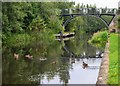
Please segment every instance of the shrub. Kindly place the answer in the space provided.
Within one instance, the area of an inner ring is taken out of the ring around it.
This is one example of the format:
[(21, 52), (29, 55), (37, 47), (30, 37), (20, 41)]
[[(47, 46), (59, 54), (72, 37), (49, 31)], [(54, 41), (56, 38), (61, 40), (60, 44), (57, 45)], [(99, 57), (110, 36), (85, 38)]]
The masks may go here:
[(107, 31), (101, 31), (103, 32), (98, 32), (93, 34), (93, 37), (88, 41), (91, 45), (92, 44), (103, 46), (106, 44), (108, 38), (108, 34)]

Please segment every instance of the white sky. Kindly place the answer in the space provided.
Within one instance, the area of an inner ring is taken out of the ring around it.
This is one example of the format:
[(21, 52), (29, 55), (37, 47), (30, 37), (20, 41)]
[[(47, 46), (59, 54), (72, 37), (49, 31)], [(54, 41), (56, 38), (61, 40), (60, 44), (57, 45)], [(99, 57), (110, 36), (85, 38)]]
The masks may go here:
[(72, 0), (70, 1), (75, 1), (77, 3), (83, 4), (82, 3), (86, 5), (87, 4), (91, 4), (92, 5), (96, 4), (96, 5), (98, 8), (103, 7), (103, 8), (107, 6), (109, 8), (118, 8), (118, 3), (120, 0)]

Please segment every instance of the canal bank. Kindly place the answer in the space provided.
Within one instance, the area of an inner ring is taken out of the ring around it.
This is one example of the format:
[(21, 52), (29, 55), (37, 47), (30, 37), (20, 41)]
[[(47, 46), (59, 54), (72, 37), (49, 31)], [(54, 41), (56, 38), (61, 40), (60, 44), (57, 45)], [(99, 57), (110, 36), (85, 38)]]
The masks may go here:
[(109, 47), (110, 43), (108, 38), (108, 42), (107, 42), (105, 47), (104, 56), (103, 56), (100, 68), (99, 73), (97, 80), (96, 85), (103, 84), (107, 84), (108, 77), (109, 65)]
[[(118, 72), (119, 74), (118, 69), (119, 71), (118, 66), (118, 60), (119, 60), (118, 56), (118, 52), (119, 46), (118, 47), (119, 42), (118, 44), (119, 36), (120, 35), (114, 33), (110, 34), (110, 38), (108, 44), (108, 47), (107, 44), (105, 44), (107, 45), (105, 46), (109, 48), (106, 48), (106, 53), (108, 51), (108, 56), (104, 57), (106, 56), (103, 57), (101, 65), (101, 67), (99, 73), (98, 79), (96, 84), (98, 85), (99, 84), (106, 84), (107, 86), (107, 84), (111, 86), (114, 85), (118, 85), (119, 82), (118, 77), (119, 79), (118, 75), (119, 77)], [(107, 59), (106, 64), (107, 65), (104, 65), (104, 61), (106, 60), (103, 60), (104, 59)], [(109, 51), (107, 50), (109, 49)], [(105, 72), (106, 71), (108, 72)]]

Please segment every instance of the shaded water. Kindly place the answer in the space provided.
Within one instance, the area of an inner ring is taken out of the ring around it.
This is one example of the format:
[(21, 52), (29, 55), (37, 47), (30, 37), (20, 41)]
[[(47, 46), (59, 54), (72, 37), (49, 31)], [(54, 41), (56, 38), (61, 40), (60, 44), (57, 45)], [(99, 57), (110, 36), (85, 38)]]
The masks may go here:
[[(3, 84), (95, 84), (97, 79), (100, 66), (101, 62), (101, 58), (97, 58), (99, 57), (98, 54), (102, 52), (103, 52), (103, 50), (97, 47), (94, 47), (88, 44), (87, 41), (89, 37), (88, 35), (84, 34), (80, 35), (76, 35), (75, 38), (72, 39), (67, 41), (52, 41), (48, 43), (47, 42), (37, 41), (24, 47), (4, 47), (3, 50), (3, 64), (2, 62), (3, 70)], [(19, 55), (19, 59), (15, 61), (14, 54), (15, 53)], [(88, 64), (88, 67), (84, 68), (83, 67), (83, 61)], [(31, 59), (29, 59), (25, 57), (27, 55), (31, 55), (34, 57)]]

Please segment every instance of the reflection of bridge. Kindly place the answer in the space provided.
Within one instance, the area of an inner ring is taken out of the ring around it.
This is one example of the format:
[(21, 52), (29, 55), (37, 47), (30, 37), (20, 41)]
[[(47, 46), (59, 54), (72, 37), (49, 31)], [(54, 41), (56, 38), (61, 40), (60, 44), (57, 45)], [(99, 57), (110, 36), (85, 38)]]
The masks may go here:
[(60, 40), (61, 45), (62, 45), (62, 47), (69, 56), (71, 58), (82, 58), (80, 59), (87, 58), (102, 58), (102, 56), (103, 52), (100, 52), (94, 56), (81, 55), (79, 55), (79, 56), (74, 53), (68, 49), (65, 45), (64, 45), (61, 44), (64, 42), (64, 40)]
[[(106, 25), (108, 27), (116, 15), (117, 9), (113, 8), (115, 9), (103, 8), (69, 8), (71, 9), (66, 9), (62, 10), (62, 12), (60, 16), (66, 17), (67, 16), (71, 17), (63, 23), (64, 28), (66, 26), (68, 22), (71, 22), (69, 21), (76, 17), (79, 16), (93, 16), (98, 18), (103, 21)], [(110, 21), (105, 20), (102, 16), (111, 16), (111, 17)]]

